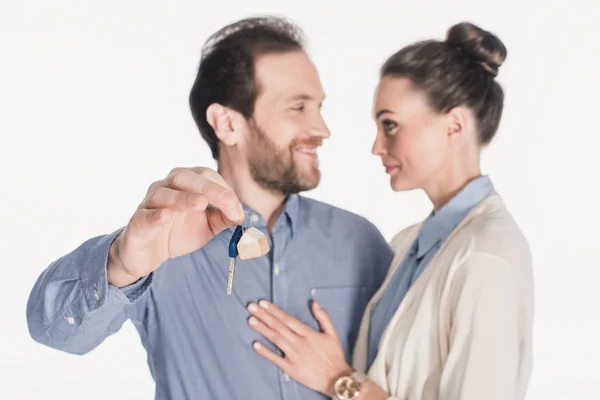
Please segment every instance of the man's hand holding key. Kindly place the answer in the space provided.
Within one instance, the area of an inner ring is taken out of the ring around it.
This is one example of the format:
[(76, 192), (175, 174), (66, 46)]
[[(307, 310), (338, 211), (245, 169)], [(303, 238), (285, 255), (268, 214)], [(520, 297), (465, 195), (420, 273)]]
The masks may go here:
[(240, 201), (221, 176), (210, 168), (176, 168), (164, 179), (151, 184), (145, 197), (125, 228), (114, 241), (110, 249), (108, 268), (108, 282), (118, 287), (127, 286), (160, 267), (167, 259), (191, 253), (202, 247), (216, 235), (227, 227), (242, 224), (245, 214)]

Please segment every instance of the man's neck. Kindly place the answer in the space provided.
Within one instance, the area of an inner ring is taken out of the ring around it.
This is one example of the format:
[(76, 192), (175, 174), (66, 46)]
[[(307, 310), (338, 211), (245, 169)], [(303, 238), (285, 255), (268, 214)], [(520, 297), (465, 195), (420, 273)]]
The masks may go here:
[(283, 194), (273, 192), (262, 187), (252, 178), (250, 171), (246, 168), (232, 168), (225, 163), (219, 162), (218, 171), (219, 173), (231, 187), (234, 192), (242, 202), (255, 211), (262, 215), (265, 221), (268, 231), (271, 232), (283, 209), (286, 198)]

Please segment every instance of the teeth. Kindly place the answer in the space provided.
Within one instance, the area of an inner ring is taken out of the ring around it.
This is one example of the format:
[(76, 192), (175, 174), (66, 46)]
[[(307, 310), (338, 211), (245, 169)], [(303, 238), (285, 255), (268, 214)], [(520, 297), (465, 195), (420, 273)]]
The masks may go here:
[(315, 154), (317, 153), (317, 149), (315, 148), (297, 148), (296, 150), (302, 153), (311, 154)]

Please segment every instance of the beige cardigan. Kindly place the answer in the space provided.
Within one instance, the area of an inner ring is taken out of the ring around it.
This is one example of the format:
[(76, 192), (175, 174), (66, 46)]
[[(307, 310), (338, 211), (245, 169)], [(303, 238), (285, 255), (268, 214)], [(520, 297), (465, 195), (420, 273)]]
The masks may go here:
[[(391, 395), (390, 399), (409, 400), (501, 400), (524, 399), (532, 369), (533, 283), (530, 250), (526, 240), (497, 193), (493, 193), (472, 210), (452, 233), (409, 291), (382, 335), (378, 355), (368, 373), (369, 377)], [(367, 359), (368, 330), (371, 312), (418, 233), (421, 224), (416, 224), (397, 234), (391, 243), (395, 251), (395, 258), (384, 283), (368, 304), (361, 326), (354, 354), (353, 366), (365, 372)]]

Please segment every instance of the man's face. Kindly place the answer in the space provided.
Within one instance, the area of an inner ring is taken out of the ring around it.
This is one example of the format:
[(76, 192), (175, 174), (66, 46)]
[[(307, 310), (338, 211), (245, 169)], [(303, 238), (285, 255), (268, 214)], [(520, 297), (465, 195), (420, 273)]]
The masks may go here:
[(249, 124), (250, 132), (246, 145), (246, 155), (253, 178), (264, 187), (285, 195), (313, 189), (317, 186), (320, 180), (320, 172), (318, 166), (317, 149), (325, 138), (329, 137), (329, 131), (321, 115), (321, 104), (324, 98), (324, 92), (316, 69), (304, 51), (271, 54), (258, 57), (255, 64), (256, 78), (258, 92), (253, 117)]

